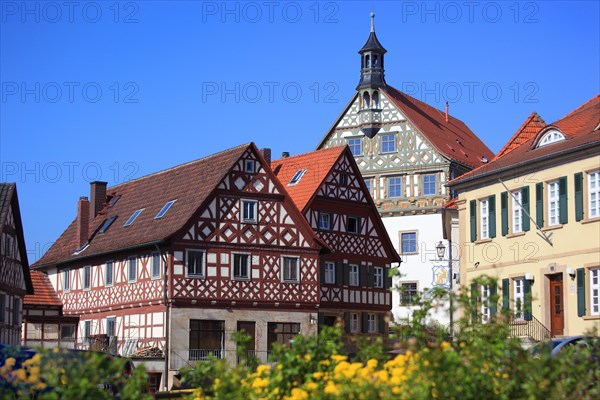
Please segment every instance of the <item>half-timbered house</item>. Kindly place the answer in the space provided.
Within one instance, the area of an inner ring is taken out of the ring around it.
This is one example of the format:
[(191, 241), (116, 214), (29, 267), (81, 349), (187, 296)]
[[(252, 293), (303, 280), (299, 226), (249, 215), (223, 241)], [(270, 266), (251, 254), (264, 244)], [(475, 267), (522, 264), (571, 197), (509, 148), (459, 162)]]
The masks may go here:
[(16, 183), (0, 183), (0, 343), (18, 345), (21, 341), (21, 334), (23, 299), (25, 295), (34, 293), (29, 271), (29, 267), (24, 239), (23, 229), (16, 187)]
[[(384, 75), (384, 60), (386, 51), (377, 38), (374, 27), (374, 14), (371, 15), (371, 33), (366, 43), (359, 51), (361, 73), (356, 92), (317, 146), (317, 149), (348, 145), (364, 178), (367, 187), (382, 217), (387, 230), (402, 258), (401, 276), (395, 280), (394, 286), (400, 289), (393, 296), (393, 313), (397, 322), (411, 315), (414, 294), (432, 286), (449, 286), (448, 261), (438, 263), (435, 247), (442, 239), (442, 209), (452, 196), (445, 186), (446, 182), (492, 159), (493, 154), (465, 123), (449, 114), (448, 109), (443, 112), (387, 84)], [(441, 307), (444, 311), (432, 316), (442, 323), (448, 323), (447, 307)], [(457, 247), (453, 254), (458, 255)]]
[(91, 182), (91, 197), (79, 199), (77, 217), (35, 266), (47, 272), (63, 304), (63, 313), (80, 317), (78, 337), (91, 344), (104, 340), (108, 350), (132, 357), (149, 356), (145, 364), (154, 380), (170, 376), (184, 366), (209, 357), (235, 359), (235, 343), (230, 339), (233, 332), (244, 331), (254, 338), (250, 349), (264, 359), (274, 343), (288, 343), (298, 332), (306, 335), (316, 333), (319, 298), (319, 256), (329, 249), (313, 231), (287, 194), (254, 144), (248, 144), (112, 187), (100, 182)]
[(275, 161), (271, 164), (274, 172), (312, 228), (331, 249), (330, 253), (322, 255), (320, 266), (320, 293), (319, 326), (341, 323), (349, 337), (378, 335), (387, 331), (391, 304), (391, 280), (389, 272), (393, 262), (399, 262), (399, 257), (389, 238), (352, 155), (346, 146), (320, 150)]
[(25, 295), (23, 302), (23, 333), (22, 344), (29, 347), (48, 347), (75, 348), (76, 342), (77, 326), (80, 318), (76, 315), (64, 316), (62, 308), (62, 303), (50, 281), (48, 275), (40, 271), (32, 270), (30, 272), (34, 293)]

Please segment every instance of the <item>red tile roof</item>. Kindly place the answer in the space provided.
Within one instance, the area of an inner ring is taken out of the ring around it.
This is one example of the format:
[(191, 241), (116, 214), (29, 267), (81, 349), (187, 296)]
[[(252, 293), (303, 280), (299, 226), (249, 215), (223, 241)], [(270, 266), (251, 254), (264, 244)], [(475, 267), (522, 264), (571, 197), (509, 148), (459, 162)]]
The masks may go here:
[[(299, 210), (304, 212), (305, 208), (310, 202), (320, 186), (344, 151), (344, 147), (334, 147), (280, 159), (272, 162), (271, 167), (277, 177), (290, 195), (294, 203)], [(303, 169), (307, 170), (306, 171), (297, 185), (287, 186), (290, 181), (296, 172)]]
[[(310, 205), (319, 189), (340, 158), (345, 154), (352, 165), (356, 175), (362, 179), (361, 174), (352, 154), (347, 146), (339, 146), (319, 150), (295, 156), (283, 158), (272, 162), (271, 167), (279, 180), (284, 186), (294, 202), (296, 206), (303, 214)], [(384, 226), (376, 207), (372, 200), (371, 196), (367, 196), (368, 201), (373, 211), (375, 219), (375, 224), (379, 226), (379, 230), (384, 236), (382, 241), (387, 246), (388, 254), (391, 254), (392, 262), (399, 262), (400, 258), (395, 249)], [(306, 171), (298, 183), (292, 186), (286, 186), (290, 181), (296, 172), (302, 169), (306, 169)], [(363, 190), (367, 191), (363, 181)]]
[[(236, 162), (247, 150), (251, 149), (262, 158), (254, 143), (237, 147), (194, 161), (114, 186), (107, 189), (107, 194), (113, 196), (121, 196), (113, 207), (105, 206), (90, 224), (89, 229), (91, 238), (89, 247), (79, 255), (72, 255), (79, 247), (77, 236), (77, 219), (73, 221), (53, 245), (34, 266), (35, 268), (115, 251), (120, 251), (135, 247), (139, 247), (167, 240), (184, 227)], [(96, 233), (106, 219), (112, 216), (118, 216), (105, 234)], [(161, 219), (154, 218), (165, 204), (173, 199), (177, 200)], [(144, 210), (130, 226), (124, 228), (124, 224), (135, 211), (143, 208)], [(307, 224), (304, 228), (316, 241), (320, 241)]]
[(515, 133), (511, 138), (498, 153), (494, 158), (498, 158), (503, 156), (509, 152), (513, 150), (529, 139), (537, 135), (537, 134), (546, 124), (540, 116), (534, 111), (526, 120), (523, 124)]
[(35, 294), (29, 294), (24, 297), (24, 305), (29, 305), (62, 306), (62, 303), (56, 293), (47, 274), (40, 271), (31, 270), (31, 277)]
[(384, 91), (406, 117), (426, 138), (441, 153), (447, 157), (460, 163), (474, 168), (483, 164), (482, 158), (492, 159), (494, 155), (490, 149), (472, 132), (464, 122), (449, 115), (447, 123), (445, 113), (390, 86), (387, 86)]
[[(600, 143), (600, 95), (597, 95), (559, 120), (542, 128), (536, 136), (531, 137), (510, 151), (486, 164), (467, 173), (449, 182), (449, 186), (453, 186), (498, 172), (498, 171), (525, 164), (535, 163), (536, 161), (552, 155), (575, 149), (584, 146)], [(548, 127), (558, 127), (568, 138), (562, 141), (540, 147), (535, 146), (541, 135)]]

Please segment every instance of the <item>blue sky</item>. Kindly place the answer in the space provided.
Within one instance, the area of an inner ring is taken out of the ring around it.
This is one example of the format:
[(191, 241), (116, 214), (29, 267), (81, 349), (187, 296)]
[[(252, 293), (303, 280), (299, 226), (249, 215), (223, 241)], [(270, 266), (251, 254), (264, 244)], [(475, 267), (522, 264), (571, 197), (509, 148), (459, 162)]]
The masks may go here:
[(375, 10), (377, 36), (386, 49), (386, 79), (389, 84), (443, 110), (445, 101), (450, 102), (450, 113), (463, 120), (496, 153), (533, 110), (550, 123), (600, 92), (600, 2), (523, 1), (431, 2), (253, 1), (249, 2), (195, 1), (63, 2), (1, 1), (0, 6), (0, 181), (17, 182), (30, 263), (38, 259), (76, 215), (76, 200), (89, 192), (89, 181), (104, 180), (113, 185), (250, 141), (272, 149), (276, 159), (283, 150), (295, 154), (313, 150), (354, 93), (359, 77), (359, 51), (369, 35), (369, 12)]

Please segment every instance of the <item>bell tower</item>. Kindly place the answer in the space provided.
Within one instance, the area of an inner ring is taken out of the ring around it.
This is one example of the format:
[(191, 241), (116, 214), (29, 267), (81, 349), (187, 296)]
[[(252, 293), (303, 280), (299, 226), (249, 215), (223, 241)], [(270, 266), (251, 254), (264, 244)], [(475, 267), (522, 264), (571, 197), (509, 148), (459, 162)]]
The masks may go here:
[(368, 138), (373, 138), (380, 129), (381, 120), (380, 89), (385, 88), (386, 84), (384, 76), (384, 55), (387, 51), (378, 40), (375, 33), (374, 22), (375, 13), (371, 13), (371, 27), (368, 39), (364, 46), (359, 51), (361, 58), (361, 75), (357, 90), (361, 99), (360, 116), (361, 130)]

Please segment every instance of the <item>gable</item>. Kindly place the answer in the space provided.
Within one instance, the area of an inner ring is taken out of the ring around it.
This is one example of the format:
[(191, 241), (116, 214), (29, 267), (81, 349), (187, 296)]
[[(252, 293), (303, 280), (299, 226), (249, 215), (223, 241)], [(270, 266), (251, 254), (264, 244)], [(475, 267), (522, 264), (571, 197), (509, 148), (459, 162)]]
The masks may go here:
[[(317, 192), (317, 196), (334, 199), (338, 199), (363, 203), (367, 203), (366, 195), (360, 182), (363, 178), (356, 174), (350, 163), (347, 153), (345, 152), (332, 168)], [(347, 183), (343, 184), (340, 180), (347, 179)]]

